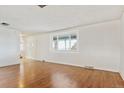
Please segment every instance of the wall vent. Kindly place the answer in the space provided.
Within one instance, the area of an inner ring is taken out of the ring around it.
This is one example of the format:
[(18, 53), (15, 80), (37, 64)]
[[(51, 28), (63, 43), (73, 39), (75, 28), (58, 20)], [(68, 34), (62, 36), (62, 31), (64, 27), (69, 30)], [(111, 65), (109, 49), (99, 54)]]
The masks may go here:
[(3, 22), (0, 24), (4, 26), (9, 26), (10, 24)]
[(42, 62), (47, 62), (44, 60), (42, 60)]
[(86, 69), (93, 70), (95, 68), (92, 66), (85, 66), (84, 68)]

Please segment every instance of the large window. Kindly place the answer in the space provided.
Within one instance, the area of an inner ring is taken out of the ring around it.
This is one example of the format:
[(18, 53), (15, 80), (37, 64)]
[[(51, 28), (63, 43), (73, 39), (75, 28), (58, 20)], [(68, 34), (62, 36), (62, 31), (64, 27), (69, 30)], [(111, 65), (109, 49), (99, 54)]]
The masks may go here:
[(54, 50), (67, 51), (77, 51), (77, 46), (78, 38), (76, 33), (73, 33), (69, 34), (61, 34), (52, 36), (52, 47)]

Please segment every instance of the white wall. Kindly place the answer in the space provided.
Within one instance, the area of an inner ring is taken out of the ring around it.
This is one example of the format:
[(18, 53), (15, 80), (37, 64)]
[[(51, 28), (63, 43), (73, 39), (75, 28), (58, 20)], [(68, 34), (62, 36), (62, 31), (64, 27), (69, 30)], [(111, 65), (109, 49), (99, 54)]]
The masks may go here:
[(0, 67), (9, 65), (18, 64), (19, 62), (19, 33), (10, 29), (6, 29), (2, 27), (0, 27)]
[[(79, 31), (79, 53), (62, 53), (52, 52), (49, 50), (50, 44), (50, 35), (53, 33), (48, 33), (44, 34), (31, 36), (27, 37), (27, 51), (26, 53), (27, 57), (32, 58), (39, 60), (47, 60), (47, 61), (59, 63), (66, 64), (81, 66), (94, 66), (95, 68), (107, 70), (114, 71), (119, 71), (120, 59), (120, 23), (119, 19), (114, 21), (107, 22), (91, 25), (83, 27), (73, 28), (75, 29), (65, 30), (66, 31), (73, 31), (71, 30)], [(32, 48), (31, 44), (34, 43), (34, 45)]]
[(124, 79), (124, 13), (121, 18), (121, 34), (120, 32), (121, 36), (121, 42), (120, 45), (121, 43), (120, 56), (120, 73), (123, 79)]

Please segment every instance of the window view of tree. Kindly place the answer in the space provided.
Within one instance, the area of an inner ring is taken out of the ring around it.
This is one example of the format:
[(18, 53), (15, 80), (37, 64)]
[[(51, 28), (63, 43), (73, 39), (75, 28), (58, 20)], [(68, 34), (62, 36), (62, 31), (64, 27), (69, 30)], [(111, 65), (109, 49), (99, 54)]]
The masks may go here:
[(71, 44), (71, 50), (76, 50), (77, 46), (76, 48), (77, 44), (77, 36), (75, 35), (71, 35), (71, 42), (70, 40)]
[(77, 35), (75, 34), (71, 34), (67, 35), (62, 35), (54, 36), (53, 38), (53, 42), (52, 45), (53, 43), (53, 48), (56, 50), (77, 50)]

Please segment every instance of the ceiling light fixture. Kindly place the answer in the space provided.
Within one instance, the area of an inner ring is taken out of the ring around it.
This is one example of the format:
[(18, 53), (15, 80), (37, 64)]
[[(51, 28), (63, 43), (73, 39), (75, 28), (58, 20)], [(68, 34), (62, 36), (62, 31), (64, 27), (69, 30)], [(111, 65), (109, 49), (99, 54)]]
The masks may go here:
[(48, 5), (37, 5), (41, 8), (43, 8)]

